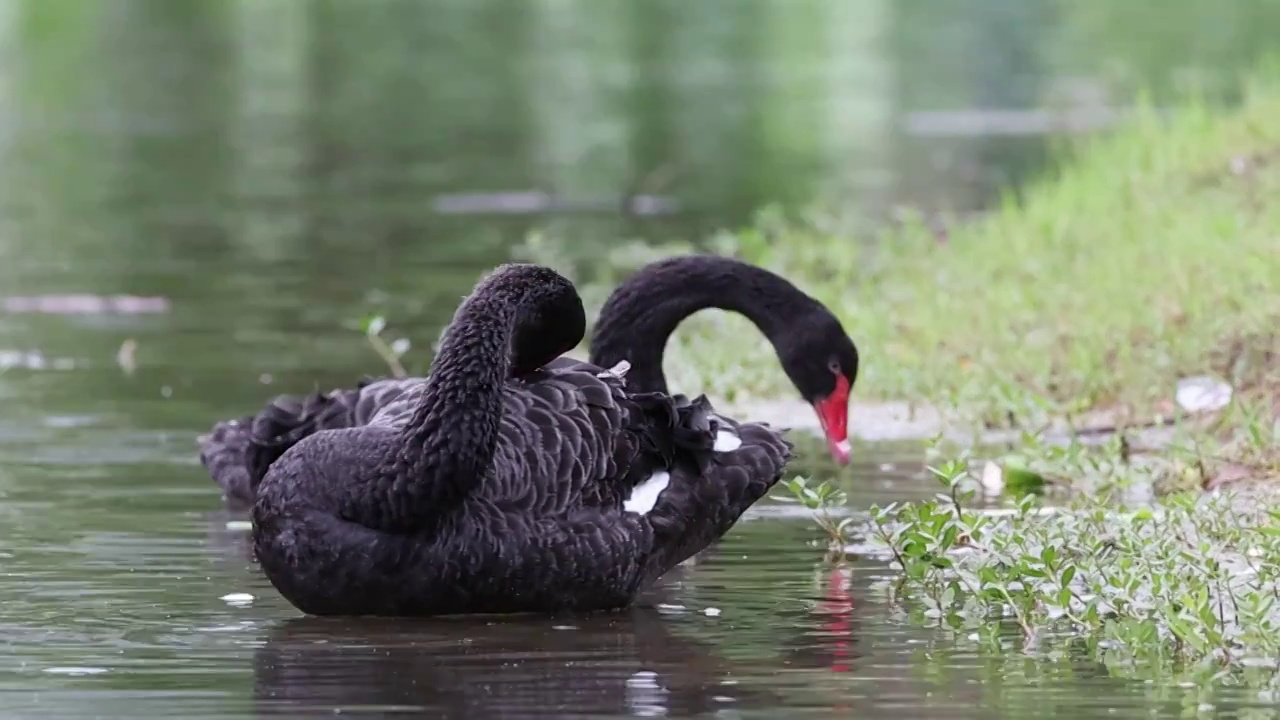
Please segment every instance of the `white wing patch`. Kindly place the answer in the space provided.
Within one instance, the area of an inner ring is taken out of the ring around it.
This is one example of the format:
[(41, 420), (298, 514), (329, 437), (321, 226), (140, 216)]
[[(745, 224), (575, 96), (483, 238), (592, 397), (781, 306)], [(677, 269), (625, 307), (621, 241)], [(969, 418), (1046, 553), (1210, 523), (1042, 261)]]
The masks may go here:
[(713, 447), (713, 451), (718, 452), (729, 452), (737, 449), (742, 446), (742, 442), (738, 435), (727, 429), (719, 429), (716, 434), (716, 438)]
[(624, 510), (644, 515), (653, 509), (660, 495), (668, 486), (670, 482), (670, 474), (666, 471), (657, 471), (646, 480), (635, 487), (629, 497), (624, 503)]
[(729, 452), (738, 449), (742, 444), (740, 437), (732, 430), (719, 414), (712, 414), (711, 416), (716, 432), (716, 437), (713, 446), (713, 452)]
[(624, 379), (626, 374), (632, 366), (627, 360), (621, 360), (616, 365), (595, 375), (600, 378), (611, 376), (618, 379)]

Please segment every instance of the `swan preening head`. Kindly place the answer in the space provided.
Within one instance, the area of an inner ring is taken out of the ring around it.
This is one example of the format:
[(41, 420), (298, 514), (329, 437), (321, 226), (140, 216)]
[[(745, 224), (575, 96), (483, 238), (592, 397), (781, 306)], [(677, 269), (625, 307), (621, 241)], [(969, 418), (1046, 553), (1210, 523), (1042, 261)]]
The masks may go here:
[(851, 389), (856, 381), (859, 365), (859, 352), (834, 315), (824, 309), (812, 310), (810, 317), (785, 331), (777, 343), (780, 350), (779, 356), (783, 369), (802, 396), (814, 409), (833, 458), (842, 465), (849, 461), (851, 448), (848, 436), (848, 420)]
[(549, 295), (544, 301), (531, 304), (520, 311), (513, 334), (511, 353), (511, 376), (520, 377), (542, 368), (545, 364), (570, 351), (580, 343), (586, 334), (586, 313), (580, 298), (567, 279), (550, 269), (532, 265), (507, 264), (499, 267), (489, 276), (517, 273), (539, 275), (544, 272), (550, 274), (541, 277)]
[(633, 364), (628, 386), (642, 391), (669, 391), (662, 370), (663, 351), (668, 340), (682, 321), (701, 310), (712, 307), (741, 313), (760, 329), (774, 347), (785, 372), (802, 397), (815, 409), (834, 460), (844, 465), (849, 459), (848, 421), (849, 395), (858, 371), (858, 352), (836, 316), (825, 306), (777, 274), (734, 258), (711, 255), (689, 255), (651, 262), (618, 286), (606, 302), (593, 331), (591, 360), (606, 367), (626, 358)]

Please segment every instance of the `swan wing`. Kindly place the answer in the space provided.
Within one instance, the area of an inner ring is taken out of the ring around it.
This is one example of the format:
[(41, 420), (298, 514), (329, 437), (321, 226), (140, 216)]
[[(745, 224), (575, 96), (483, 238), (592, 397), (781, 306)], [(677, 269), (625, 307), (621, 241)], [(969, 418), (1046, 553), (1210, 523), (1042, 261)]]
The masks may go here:
[[(669, 449), (680, 417), (674, 398), (656, 394), (630, 395), (625, 392), (625, 365), (609, 369), (563, 357), (525, 378), (511, 383), (506, 394), (499, 442), (485, 495), (502, 499), (508, 509), (550, 516), (580, 507), (621, 508), (634, 488), (655, 473), (669, 467), (674, 451)], [(704, 432), (699, 441), (709, 449), (711, 436)]]
[(594, 367), (584, 364), (562, 364), (533, 374), (522, 381), (511, 382), (504, 399), (504, 409), (498, 446), (495, 450), (492, 485), (485, 490), (501, 496), (510, 510), (540, 514), (558, 514), (599, 497), (600, 488), (621, 481), (620, 460), (632, 454), (626, 429), (626, 412), (609, 383), (593, 373)]
[(547, 578), (539, 590), (553, 596), (560, 592), (557, 578), (574, 576), (574, 600), (611, 605), (610, 597), (627, 597), (726, 535), (746, 510), (761, 499), (780, 480), (793, 450), (781, 432), (759, 423), (740, 423), (715, 413), (704, 396), (691, 400), (657, 393), (626, 395), (620, 380), (585, 364), (555, 369), (527, 386), (511, 388), (494, 466), (484, 488), (502, 496), (485, 498), (504, 512), (518, 576)]
[(387, 422), (403, 421), (412, 408), (403, 398), (424, 381), (420, 378), (363, 380), (356, 387), (302, 396), (284, 395), (275, 398), (256, 414), (218, 423), (208, 432), (197, 439), (201, 461), (228, 500), (240, 505), (250, 505), (254, 502), (257, 488), (270, 464), (301, 439), (322, 430), (340, 429), (365, 425), (380, 416)]
[(216, 423), (210, 431), (197, 437), (200, 460), (227, 500), (236, 505), (246, 506), (253, 503), (254, 493), (246, 458), (249, 447), (254, 415)]
[[(716, 429), (718, 450), (712, 453), (709, 462), (701, 468), (677, 466), (665, 490), (644, 518), (653, 531), (652, 550), (646, 566), (647, 581), (654, 580), (694, 554), (704, 549), (728, 532), (747, 509), (764, 497), (781, 478), (793, 452), (793, 446), (781, 432), (764, 423), (741, 423), (716, 414), (713, 419)], [(730, 436), (735, 442), (725, 442)]]

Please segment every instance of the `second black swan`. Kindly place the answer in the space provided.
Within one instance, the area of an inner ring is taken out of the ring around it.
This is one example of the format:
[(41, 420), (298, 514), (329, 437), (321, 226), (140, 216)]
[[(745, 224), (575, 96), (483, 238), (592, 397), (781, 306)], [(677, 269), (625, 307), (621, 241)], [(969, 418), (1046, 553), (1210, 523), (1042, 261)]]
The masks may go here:
[[(842, 464), (849, 460), (848, 422), (849, 396), (859, 370), (859, 352), (831, 310), (776, 273), (738, 260), (714, 255), (690, 255), (657, 261), (644, 266), (616, 288), (603, 306), (592, 333), (589, 362), (606, 368), (628, 361), (627, 388), (633, 392), (669, 392), (662, 366), (666, 344), (680, 323), (702, 309), (715, 308), (741, 313), (757, 326), (773, 346), (784, 371), (803, 399), (813, 406), (833, 457)], [(257, 486), (270, 463), (303, 437), (320, 430), (360, 426), (394, 403), (405, 393), (423, 382), (422, 378), (365, 380), (356, 387), (303, 396), (279, 396), (256, 415), (220, 422), (199, 439), (201, 460), (232, 506), (251, 506)], [(535, 323), (521, 324), (514, 345), (513, 375), (537, 371), (539, 358), (556, 356), (544, 346), (555, 341)], [(551, 363), (572, 363), (564, 357)]]
[[(287, 449), (265, 472), (252, 510), (254, 551), (267, 578), (296, 608), (313, 615), (422, 615), (600, 610), (624, 607), (648, 584), (720, 537), (779, 480), (792, 451), (789, 442), (763, 424), (737, 423), (715, 415), (703, 396), (691, 401), (661, 393), (631, 393), (624, 388), (625, 363), (609, 370), (579, 360), (546, 364), (578, 343), (585, 333), (585, 314), (574, 287), (555, 271), (535, 265), (506, 265), (483, 280), (457, 310), (425, 380), (361, 426), (314, 432)], [(539, 327), (562, 342), (544, 342), (547, 357), (527, 357), (538, 369), (516, 376), (511, 350), (517, 327)], [(721, 432), (736, 438), (732, 450), (716, 449)]]

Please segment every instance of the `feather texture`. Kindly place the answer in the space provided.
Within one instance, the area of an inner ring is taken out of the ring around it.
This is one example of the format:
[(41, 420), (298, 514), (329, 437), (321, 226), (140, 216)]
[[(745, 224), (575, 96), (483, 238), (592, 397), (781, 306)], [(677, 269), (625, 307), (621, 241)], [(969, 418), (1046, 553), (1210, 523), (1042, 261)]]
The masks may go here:
[[(807, 400), (825, 392), (821, 385), (832, 380), (825, 368), (832, 353), (843, 359), (844, 370), (856, 375), (856, 351), (834, 317), (817, 302), (774, 273), (728, 258), (697, 255), (661, 260), (647, 265), (617, 288), (601, 311), (592, 340), (592, 363), (611, 366), (600, 371), (624, 375), (632, 392), (668, 392), (661, 365), (668, 337), (685, 317), (711, 306), (742, 312), (761, 328), (779, 352), (783, 366)], [(365, 380), (353, 389), (337, 389), (304, 397), (279, 396), (256, 415), (220, 423), (198, 439), (201, 460), (231, 506), (246, 507), (253, 503), (257, 487), (270, 464), (300, 440), (319, 431), (362, 426), (381, 412), (388, 418), (411, 412), (402, 398), (425, 382), (424, 378)], [(518, 378), (536, 372), (574, 367), (579, 361), (562, 356), (544, 363), (545, 357), (555, 357), (537, 345), (555, 337), (554, 327), (541, 324), (536, 316), (516, 336), (512, 371)], [(740, 440), (730, 432), (717, 437), (717, 449), (734, 450)], [(806, 363), (817, 362), (816, 370)]]
[[(741, 424), (713, 415), (704, 397), (692, 401), (655, 394), (627, 395), (622, 380), (597, 377), (598, 368), (585, 364), (543, 371), (525, 380), (513, 381), (503, 397), (503, 419), (492, 465), (473, 495), (441, 526), (418, 532), (380, 531), (392, 511), (359, 480), (377, 469), (376, 450), (392, 443), (411, 415), (391, 403), (365, 426), (317, 433), (301, 441), (271, 471), (281, 482), (266, 483), (254, 511), (256, 556), (280, 591), (303, 611), (313, 614), (419, 615), (605, 609), (626, 606), (640, 590), (729, 531), (741, 515), (780, 479), (792, 449), (782, 436), (762, 424)], [(670, 479), (650, 500), (645, 513), (627, 511), (635, 489), (662, 472)], [(739, 448), (722, 454), (712, 451), (716, 431), (731, 432), (742, 439)], [(309, 489), (305, 498), (296, 491), (304, 483)]]
[(232, 506), (247, 507), (253, 504), (257, 488), (270, 464), (301, 439), (322, 430), (342, 429), (366, 424), (383, 409), (393, 406), (404, 412), (405, 405), (394, 405), (405, 393), (422, 384), (422, 378), (364, 380), (353, 389), (336, 389), (327, 393), (316, 393), (302, 397), (282, 395), (276, 398), (256, 415), (217, 423), (210, 432), (197, 438), (201, 461)]
[[(789, 442), (763, 424), (739, 424), (715, 414), (706, 398), (627, 392), (624, 367), (605, 368), (562, 358), (515, 379), (507, 377), (506, 363), (486, 365), (509, 335), (501, 304), (524, 296), (513, 290), (503, 299), (500, 282), (548, 277), (549, 271), (529, 265), (497, 272), (459, 309), (428, 379), (401, 384), (394, 398), (366, 405), (371, 416), (354, 427), (310, 431), (267, 467), (253, 507), (255, 555), (271, 583), (301, 611), (321, 615), (418, 615), (606, 609), (626, 606), (649, 583), (720, 537), (779, 480), (792, 451)], [(733, 451), (715, 452), (716, 438), (724, 432), (739, 439)], [(361, 414), (361, 397), (346, 405), (352, 417)], [(665, 486), (654, 491), (651, 482), (665, 476)], [(633, 496), (637, 488), (644, 488), (643, 504)]]

